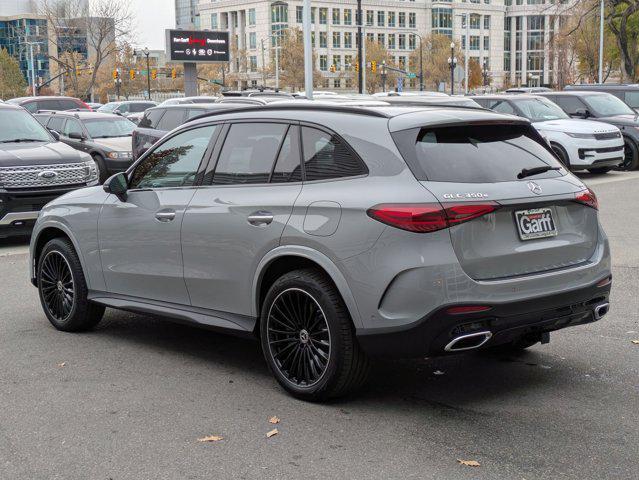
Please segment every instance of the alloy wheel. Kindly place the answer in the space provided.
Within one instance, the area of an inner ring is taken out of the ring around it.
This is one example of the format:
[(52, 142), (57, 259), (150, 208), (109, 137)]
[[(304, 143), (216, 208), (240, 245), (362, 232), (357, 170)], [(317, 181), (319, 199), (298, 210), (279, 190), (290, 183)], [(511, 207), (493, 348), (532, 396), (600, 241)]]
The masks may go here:
[(327, 369), (330, 357), (330, 335), (328, 323), (324, 313), (318, 302), (307, 292), (301, 289), (291, 288), (280, 293), (273, 302), (268, 313), (267, 324), (267, 335), (269, 351), (279, 372), (291, 383), (299, 387), (310, 387), (320, 381)]
[(70, 317), (75, 301), (75, 287), (70, 266), (65, 257), (59, 251), (50, 251), (42, 261), (40, 280), (40, 287), (44, 303), (50, 315), (60, 322), (64, 322)]

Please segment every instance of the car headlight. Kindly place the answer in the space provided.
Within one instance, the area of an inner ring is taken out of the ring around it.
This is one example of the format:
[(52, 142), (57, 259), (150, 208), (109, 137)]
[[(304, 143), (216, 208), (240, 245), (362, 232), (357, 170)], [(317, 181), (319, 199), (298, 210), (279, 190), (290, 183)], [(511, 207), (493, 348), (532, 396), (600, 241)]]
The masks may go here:
[(131, 152), (108, 152), (107, 156), (112, 159), (127, 159), (131, 158), (132, 154)]
[(92, 159), (85, 162), (85, 167), (84, 167), (86, 178), (87, 176), (87, 182), (89, 182), (97, 179), (98, 177), (98, 169), (96, 164), (94, 160)]
[(594, 139), (595, 137), (595, 135), (594, 134), (574, 133), (566, 132), (567, 135), (574, 138), (587, 139)]

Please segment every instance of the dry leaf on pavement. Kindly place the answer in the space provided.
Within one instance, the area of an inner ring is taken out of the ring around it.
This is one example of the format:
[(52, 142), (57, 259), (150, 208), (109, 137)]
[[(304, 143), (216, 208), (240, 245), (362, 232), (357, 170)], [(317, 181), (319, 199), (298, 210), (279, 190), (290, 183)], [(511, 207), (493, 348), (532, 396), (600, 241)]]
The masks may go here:
[(63, 362), (56, 365), (60, 368), (62, 368), (66, 366), (66, 362)]
[(475, 467), (479, 467), (481, 466), (480, 463), (474, 460), (466, 460), (458, 459), (457, 461), (462, 465), (466, 466)]
[(636, 345), (639, 345), (639, 340), (632, 340), (632, 343)]
[(207, 436), (202, 438), (198, 438), (197, 441), (200, 442), (204, 443), (207, 442), (217, 442), (223, 440), (223, 437), (218, 435), (210, 435), (212, 436)]
[(276, 416), (274, 416), (269, 419), (269, 423), (273, 424), (277, 424), (280, 423), (280, 419)]
[(268, 432), (267, 431), (266, 437), (269, 438), (270, 438), (278, 434), (279, 433), (277, 428), (276, 428), (272, 430)]

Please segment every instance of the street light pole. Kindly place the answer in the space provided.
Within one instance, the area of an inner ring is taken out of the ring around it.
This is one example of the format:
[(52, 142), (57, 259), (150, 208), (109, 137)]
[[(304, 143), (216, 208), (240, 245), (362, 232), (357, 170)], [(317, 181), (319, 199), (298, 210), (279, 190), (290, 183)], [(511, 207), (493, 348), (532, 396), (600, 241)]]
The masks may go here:
[(363, 34), (362, 27), (363, 23), (362, 6), (362, 0), (357, 0), (357, 10), (356, 19), (357, 25), (358, 59), (359, 64), (358, 79), (358, 88), (359, 94), (363, 94), (364, 87), (363, 70), (364, 63), (363, 60)]
[(454, 73), (457, 62), (457, 60), (454, 54), (455, 45), (452, 41), (450, 45), (451, 49), (451, 54), (449, 58), (448, 57), (448, 62), (450, 67), (451, 77), (451, 96), (454, 95)]
[(599, 73), (598, 80), (600, 84), (603, 83), (603, 62), (604, 40), (604, 15), (605, 11), (604, 6), (604, 0), (600, 0), (600, 22), (599, 55)]
[(37, 96), (36, 80), (35, 67), (35, 59), (33, 47), (35, 45), (43, 43), (41, 42), (31, 42), (27, 41), (25, 36), (25, 44), (29, 45), (30, 53), (30, 68), (31, 72), (30, 72), (32, 87), (32, 92), (33, 96)]
[(148, 99), (151, 100), (151, 79), (150, 64), (149, 60), (150, 52), (147, 46), (143, 51), (146, 57), (147, 77), (147, 83), (148, 91), (147, 89), (148, 95)]
[(423, 39), (421, 35), (419, 35), (420, 43), (420, 71), (419, 78), (420, 86), (419, 90), (422, 91), (424, 90), (423, 71)]
[(311, 38), (311, 0), (304, 0), (303, 9), (303, 27), (304, 59), (304, 69), (305, 73), (304, 77), (305, 89), (305, 96), (309, 99), (313, 99), (313, 73), (314, 69), (313, 60)]

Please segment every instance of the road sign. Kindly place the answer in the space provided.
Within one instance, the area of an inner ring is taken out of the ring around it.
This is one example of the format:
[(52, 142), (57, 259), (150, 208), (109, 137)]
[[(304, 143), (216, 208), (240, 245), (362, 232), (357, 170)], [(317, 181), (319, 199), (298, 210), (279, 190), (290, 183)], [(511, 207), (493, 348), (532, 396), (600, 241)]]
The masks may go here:
[(462, 66), (458, 65), (457, 65), (454, 70), (454, 78), (455, 82), (460, 82), (464, 80), (465, 76), (465, 70)]
[(412, 72), (407, 74), (407, 78), (412, 79), (416, 78), (416, 73), (412, 73)]

